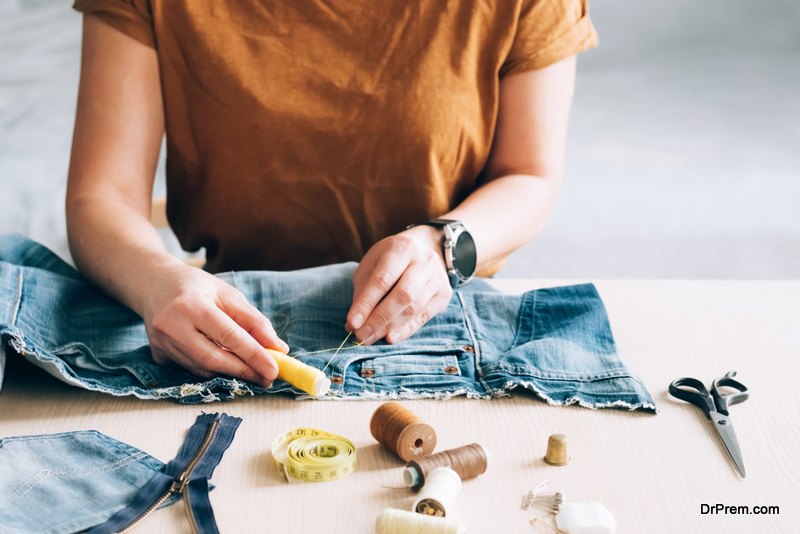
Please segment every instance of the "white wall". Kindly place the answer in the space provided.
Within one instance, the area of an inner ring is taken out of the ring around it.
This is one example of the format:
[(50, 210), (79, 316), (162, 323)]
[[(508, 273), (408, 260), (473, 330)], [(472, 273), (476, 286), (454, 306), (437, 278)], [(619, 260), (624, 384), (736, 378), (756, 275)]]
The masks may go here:
[(574, 277), (797, 278), (800, 274), (800, 16), (800, 3), (795, 0), (768, 1), (674, 0), (670, 2), (603, 0), (592, 3), (591, 15), (600, 36), (600, 47), (580, 56), (577, 92), (572, 114), (564, 185), (556, 210), (542, 236), (512, 256), (505, 277)]

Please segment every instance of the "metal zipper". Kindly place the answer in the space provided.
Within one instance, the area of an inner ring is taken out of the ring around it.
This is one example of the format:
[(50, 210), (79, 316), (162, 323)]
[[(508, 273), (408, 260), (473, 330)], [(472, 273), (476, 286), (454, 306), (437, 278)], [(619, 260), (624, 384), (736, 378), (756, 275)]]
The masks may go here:
[(219, 418), (212, 422), (200, 447), (187, 466), (175, 479), (170, 488), (161, 494), (158, 499), (125, 527), (114, 534), (127, 534), (137, 527), (162, 504), (172, 495), (178, 494), (182, 494), (191, 529), (194, 534), (199, 534), (199, 530), (191, 510), (191, 508), (188, 497), (188, 481), (191, 474), (197, 464), (206, 452), (217, 432), (221, 419)]

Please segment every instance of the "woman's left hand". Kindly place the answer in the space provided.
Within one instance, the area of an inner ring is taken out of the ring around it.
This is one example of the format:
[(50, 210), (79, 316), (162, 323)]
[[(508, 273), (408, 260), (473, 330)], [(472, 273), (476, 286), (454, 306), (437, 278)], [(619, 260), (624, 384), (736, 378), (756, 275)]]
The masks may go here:
[(379, 241), (369, 250), (360, 263), (353, 277), (354, 289), (353, 304), (348, 314), (346, 328), (355, 333), (358, 340), (368, 345), (385, 337), (388, 343), (397, 343), (411, 336), (423, 325), (447, 306), (453, 293), (447, 274), (441, 250), (441, 230), (426, 226), (419, 226)]

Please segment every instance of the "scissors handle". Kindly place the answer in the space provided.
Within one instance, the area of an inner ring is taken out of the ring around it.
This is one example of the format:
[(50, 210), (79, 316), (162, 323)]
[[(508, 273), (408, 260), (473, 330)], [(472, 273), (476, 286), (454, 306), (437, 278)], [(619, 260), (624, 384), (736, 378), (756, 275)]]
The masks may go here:
[[(696, 379), (684, 377), (674, 380), (669, 387), (669, 393), (674, 397), (691, 403), (699, 407), (705, 412), (706, 416), (710, 418), (710, 413), (716, 411), (713, 399), (702, 382)], [(696, 392), (680, 388), (681, 385), (696, 390)]]
[[(746, 401), (749, 397), (749, 392), (748, 388), (732, 378), (736, 376), (736, 371), (734, 370), (729, 372), (723, 377), (718, 378), (713, 381), (712, 386), (711, 393), (714, 399), (718, 412), (729, 416), (728, 407)], [(721, 387), (730, 387), (739, 391), (739, 393), (725, 394), (720, 394), (718, 390)]]

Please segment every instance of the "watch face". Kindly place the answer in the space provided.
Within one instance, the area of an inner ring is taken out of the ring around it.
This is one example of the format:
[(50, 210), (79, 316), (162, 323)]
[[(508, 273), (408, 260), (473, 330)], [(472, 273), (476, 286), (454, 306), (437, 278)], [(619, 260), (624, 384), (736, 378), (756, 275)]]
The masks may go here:
[(475, 243), (470, 233), (465, 231), (458, 235), (453, 258), (454, 265), (461, 276), (466, 277), (471, 277), (474, 273), (476, 268), (477, 258)]

